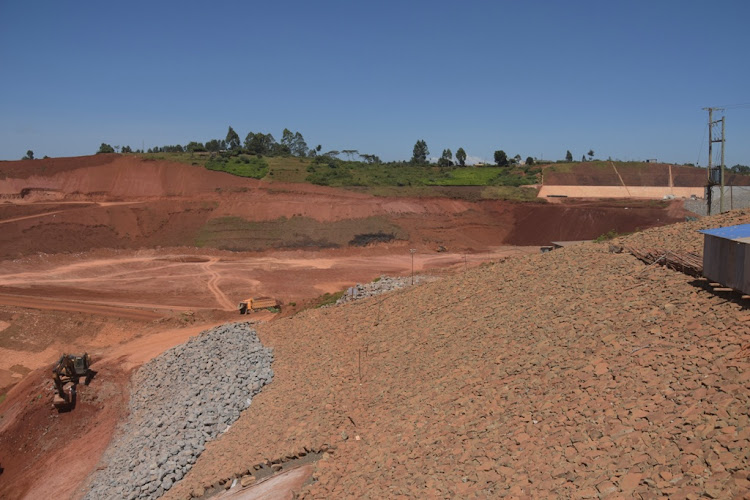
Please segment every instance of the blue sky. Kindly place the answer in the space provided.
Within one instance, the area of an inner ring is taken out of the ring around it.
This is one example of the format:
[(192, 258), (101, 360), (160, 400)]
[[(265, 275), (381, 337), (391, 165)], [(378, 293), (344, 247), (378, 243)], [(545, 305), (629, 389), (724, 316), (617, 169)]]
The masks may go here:
[[(0, 159), (18, 159), (30, 148), (38, 157), (93, 154), (102, 142), (136, 148), (224, 137), (230, 124), (243, 140), (248, 131), (271, 132), (278, 140), (284, 127), (301, 132), (311, 147), (321, 143), (323, 150), (354, 149), (389, 160), (409, 159), (416, 139), (425, 139), (433, 157), (462, 146), (470, 157), (491, 160), (494, 150), (554, 160), (563, 158), (569, 148), (576, 159), (592, 148), (598, 157), (631, 160), (654, 158), (664, 161), (706, 163), (706, 113), (701, 107), (750, 103), (750, 1), (489, 1), (169, 2), (27, 2), (0, 0)], [(750, 164), (750, 106), (727, 109), (727, 164)]]

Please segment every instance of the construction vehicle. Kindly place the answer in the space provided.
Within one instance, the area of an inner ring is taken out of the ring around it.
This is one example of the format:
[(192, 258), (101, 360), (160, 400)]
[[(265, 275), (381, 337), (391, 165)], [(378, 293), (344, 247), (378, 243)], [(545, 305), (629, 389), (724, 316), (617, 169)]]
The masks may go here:
[(254, 298), (249, 298), (239, 303), (238, 308), (240, 314), (245, 314), (256, 310), (268, 308), (279, 308), (280, 306), (279, 302), (275, 299), (270, 297), (256, 297)]
[(84, 384), (88, 385), (95, 372), (90, 369), (91, 359), (87, 352), (82, 355), (63, 354), (54, 366), (52, 370), (53, 374), (53, 379), (56, 391), (53, 402), (54, 406), (60, 411), (70, 410), (75, 406), (76, 400), (76, 389), (81, 377), (84, 377)]

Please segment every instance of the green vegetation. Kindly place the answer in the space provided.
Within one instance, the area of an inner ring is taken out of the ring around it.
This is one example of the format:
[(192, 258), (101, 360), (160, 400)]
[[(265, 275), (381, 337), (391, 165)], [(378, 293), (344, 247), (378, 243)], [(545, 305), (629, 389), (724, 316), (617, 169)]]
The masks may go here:
[(502, 150), (498, 150), (494, 152), (494, 160), (497, 165), (501, 167), (506, 166), (509, 164), (508, 157), (507, 159), (507, 154)]
[(263, 157), (268, 164), (270, 176), (275, 182), (294, 183), (305, 183), (308, 175), (307, 169), (310, 165), (311, 159), (305, 158), (299, 158), (287, 156), (283, 157)]
[(633, 233), (619, 233), (613, 229), (601, 235), (593, 240), (598, 243), (611, 240), (618, 237), (626, 236)]
[(358, 162), (349, 162), (323, 156), (314, 159), (307, 169), (309, 173), (306, 180), (314, 184), (338, 187), (361, 186), (480, 186), (496, 185), (519, 186), (538, 183), (539, 169), (525, 166), (505, 168), (501, 167), (471, 167), (439, 166), (431, 164), (397, 163), (387, 163), (369, 164)]
[(109, 153), (113, 153), (115, 152), (114, 148), (110, 145), (105, 143), (101, 143), (99, 150), (98, 149), (97, 154)]
[(264, 159), (255, 156), (239, 155), (235, 156), (225, 155), (219, 155), (209, 159), (205, 164), (205, 167), (210, 170), (221, 171), (229, 173), (233, 175), (258, 179), (265, 177), (268, 172), (268, 165)]
[(427, 145), (424, 140), (418, 140), (415, 144), (413, 150), (413, 154), (411, 162), (415, 164), (423, 164), (427, 163), (427, 158), (429, 154), (429, 150)]
[(343, 296), (345, 292), (344, 290), (337, 292), (332, 294), (326, 293), (319, 298), (316, 307), (318, 308), (323, 307), (329, 305), (335, 304), (337, 300)]
[(465, 150), (461, 147), (459, 147), (456, 153), (456, 159), (459, 164), (461, 167), (465, 166), (466, 155)]

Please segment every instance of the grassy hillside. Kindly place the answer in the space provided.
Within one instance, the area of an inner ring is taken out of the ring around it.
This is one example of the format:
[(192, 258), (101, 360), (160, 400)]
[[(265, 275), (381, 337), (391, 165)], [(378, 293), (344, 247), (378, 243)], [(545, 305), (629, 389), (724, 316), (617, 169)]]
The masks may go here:
[[(190, 164), (239, 176), (261, 179), (268, 182), (307, 183), (355, 190), (381, 196), (443, 196), (476, 199), (494, 199), (531, 200), (536, 198), (536, 189), (522, 187), (539, 183), (541, 169), (537, 167), (518, 166), (510, 167), (456, 167), (440, 167), (436, 165), (418, 165), (402, 162), (371, 164), (325, 157), (311, 158), (283, 157), (258, 157), (251, 155), (221, 153), (217, 155), (206, 153), (156, 153), (139, 155), (146, 159), (170, 161)], [(465, 191), (441, 188), (456, 188), (475, 187), (485, 189)]]

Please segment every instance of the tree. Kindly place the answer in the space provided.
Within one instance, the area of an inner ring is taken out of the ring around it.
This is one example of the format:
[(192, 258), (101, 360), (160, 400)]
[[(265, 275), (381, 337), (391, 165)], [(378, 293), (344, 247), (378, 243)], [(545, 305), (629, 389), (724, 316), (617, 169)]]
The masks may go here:
[(22, 160), (33, 160), (34, 158), (34, 154), (32, 150), (27, 150), (26, 154), (27, 155), (23, 157)]
[(522, 158), (520, 154), (517, 154), (512, 158), (511, 163), (515, 165), (520, 164), (520, 162)]
[(231, 126), (229, 126), (227, 134), (225, 141), (229, 149), (233, 151), (240, 148), (240, 139), (238, 135)]
[(197, 152), (205, 152), (206, 150), (205, 146), (202, 143), (194, 141), (190, 141), (185, 148), (188, 152), (192, 153)]
[(593, 149), (590, 149), (587, 154), (589, 156), (589, 160), (593, 159), (593, 157), (595, 153)]
[(277, 146), (277, 144), (272, 134), (255, 133), (249, 132), (245, 139), (244, 146), (250, 153), (258, 155), (268, 155), (272, 154)]
[(423, 164), (427, 163), (427, 157), (429, 154), (429, 150), (425, 141), (420, 139), (415, 144), (413, 151), (413, 156), (410, 162), (417, 164)]
[(438, 161), (438, 166), (450, 166), (454, 165), (452, 160), (453, 156), (451, 150), (449, 149), (444, 149), (442, 153), (441, 157)]
[(217, 152), (224, 148), (222, 148), (222, 146), (221, 142), (217, 139), (211, 139), (205, 143), (205, 149), (210, 152)]
[(124, 153), (131, 153), (133, 152), (130, 146), (128, 145), (121, 147), (121, 152)]
[(736, 173), (743, 174), (750, 174), (750, 166), (743, 165), (739, 164), (737, 164), (733, 166), (728, 169)]
[(283, 149), (287, 151), (287, 153), (291, 153), (294, 141), (294, 135), (289, 129), (285, 128), (282, 133), (282, 137), (280, 141), (280, 144)]
[(567, 162), (571, 162), (573, 161), (573, 157), (571, 152), (568, 150), (566, 153), (566, 158), (565, 158)]
[(527, 157), (525, 163), (527, 165), (534, 165), (534, 159), (531, 157)]
[(99, 151), (98, 149), (97, 154), (111, 153), (115, 152), (113, 147), (111, 145), (104, 143), (103, 142), (100, 146)]
[(365, 160), (368, 164), (380, 164), (381, 162), (380, 158), (376, 155), (366, 154), (360, 154), (359, 156)]
[(354, 149), (350, 149), (340, 151), (348, 157), (349, 161), (353, 161), (353, 156), (358, 154), (359, 153), (358, 150)]
[(301, 133), (296, 131), (293, 137), (291, 149), (291, 153), (295, 156), (302, 157), (307, 156), (308, 148), (306, 143)]
[(466, 153), (462, 147), (459, 147), (459, 148), (456, 153), (456, 159), (461, 167), (465, 166), (466, 157)]
[(494, 152), (494, 157), (495, 163), (499, 166), (507, 166), (509, 163), (507, 156), (507, 154), (502, 150), (498, 150)]

